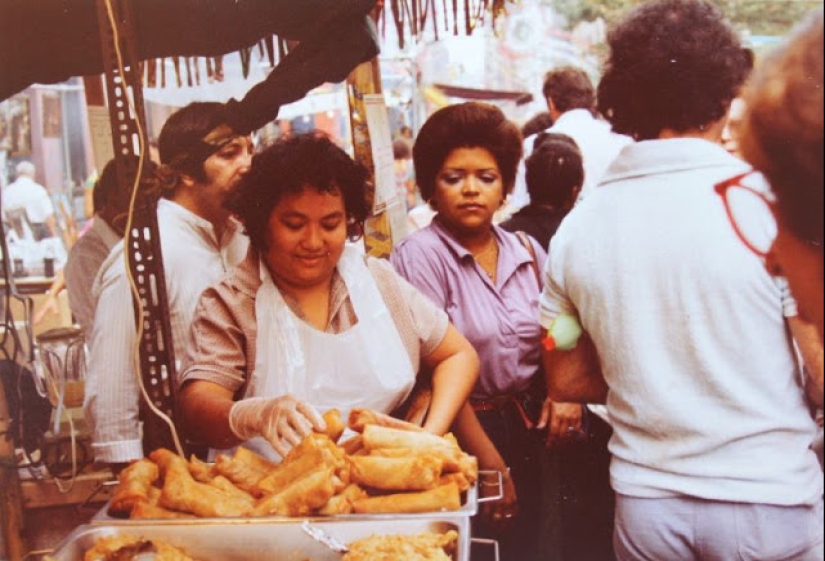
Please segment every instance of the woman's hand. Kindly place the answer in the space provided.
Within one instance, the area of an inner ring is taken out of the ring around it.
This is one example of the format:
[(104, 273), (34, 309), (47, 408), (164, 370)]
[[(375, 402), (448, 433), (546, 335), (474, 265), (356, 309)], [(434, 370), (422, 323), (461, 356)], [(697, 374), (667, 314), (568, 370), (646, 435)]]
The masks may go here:
[(235, 403), (229, 413), (229, 422), (231, 430), (238, 438), (245, 440), (259, 435), (265, 438), (282, 458), (306, 436), (314, 431), (323, 432), (326, 428), (326, 423), (314, 407), (298, 400), (292, 394), (276, 398), (257, 397), (244, 399)]
[[(485, 525), (493, 532), (498, 535), (506, 535), (514, 524), (518, 511), (518, 501), (515, 487), (508, 467), (501, 470), (502, 476), (502, 499), (482, 504), (481, 513)], [(481, 497), (497, 495), (499, 489), (496, 481), (487, 481), (479, 479), (479, 490)]]
[(558, 403), (548, 397), (544, 402), (541, 414), (537, 428), (541, 429), (548, 427), (546, 446), (549, 448), (559, 443), (580, 437), (583, 433), (583, 406), (578, 403)]

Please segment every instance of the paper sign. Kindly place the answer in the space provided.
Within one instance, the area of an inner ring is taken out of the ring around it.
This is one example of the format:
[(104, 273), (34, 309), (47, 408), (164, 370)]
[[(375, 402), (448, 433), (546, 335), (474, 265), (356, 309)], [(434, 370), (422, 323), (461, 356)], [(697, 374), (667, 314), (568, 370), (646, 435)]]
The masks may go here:
[(396, 198), (397, 194), (395, 182), (394, 161), (392, 147), (392, 142), (388, 114), (383, 95), (379, 94), (364, 95), (364, 102), (367, 124), (370, 136), (371, 148), (374, 168), (375, 194), (373, 209), (373, 214), (377, 215), (384, 211), (392, 199)]
[(108, 162), (114, 157), (111, 126), (110, 124), (109, 111), (107, 107), (90, 105), (87, 109), (91, 141), (96, 169), (100, 173)]

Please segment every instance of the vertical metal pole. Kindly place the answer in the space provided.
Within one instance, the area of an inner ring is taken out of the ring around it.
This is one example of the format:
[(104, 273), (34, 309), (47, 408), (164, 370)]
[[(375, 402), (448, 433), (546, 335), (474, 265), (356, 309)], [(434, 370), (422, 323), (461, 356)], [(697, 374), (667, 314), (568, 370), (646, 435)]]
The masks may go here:
[(2, 524), (2, 538), (7, 558), (12, 561), (19, 561), (23, 559), (26, 552), (26, 547), (23, 535), (23, 526), (22, 495), (17, 472), (17, 466), (11, 429), (11, 419), (8, 405), (2, 383), (0, 386), (0, 524)]
[(66, 200), (69, 205), (70, 210), (72, 209), (73, 195), (73, 189), (72, 166), (69, 145), (69, 136), (68, 125), (66, 115), (66, 91), (59, 89), (60, 103), (61, 134), (64, 162), (64, 181), (61, 189), (62, 193), (66, 196)]
[[(361, 64), (350, 75), (347, 81), (350, 111), (350, 118), (355, 160), (365, 166), (369, 172), (371, 181), (374, 185), (375, 168), (372, 156), (372, 145), (366, 117), (366, 110), (364, 100), (365, 95), (381, 93), (381, 81), (378, 57)], [(377, 257), (388, 257), (392, 248), (392, 241), (388, 213), (385, 211), (378, 215), (368, 218), (365, 224), (364, 240), (367, 253)], [(374, 190), (370, 197), (374, 197)]]
[[(139, 295), (134, 300), (136, 325), (144, 327), (140, 343), (140, 376), (152, 404), (169, 418), (174, 420), (174, 385), (172, 379), (175, 366), (173, 342), (155, 201), (138, 193), (138, 200), (135, 206), (132, 226), (127, 235), (124, 251), (128, 256), (128, 266)], [(142, 90), (142, 72), (136, 53), (129, 0), (97, 0), (102, 53), (107, 77), (106, 84), (115, 158), (119, 182), (124, 187), (135, 183), (138, 169), (134, 159), (142, 152), (148, 160), (147, 148), (148, 144)], [(160, 447), (175, 449), (171, 431), (164, 421), (151, 410), (145, 400), (141, 398), (141, 412), (144, 450), (148, 452)], [(114, 12), (115, 30), (111, 27), (109, 8)], [(143, 314), (138, 317), (138, 302)]]

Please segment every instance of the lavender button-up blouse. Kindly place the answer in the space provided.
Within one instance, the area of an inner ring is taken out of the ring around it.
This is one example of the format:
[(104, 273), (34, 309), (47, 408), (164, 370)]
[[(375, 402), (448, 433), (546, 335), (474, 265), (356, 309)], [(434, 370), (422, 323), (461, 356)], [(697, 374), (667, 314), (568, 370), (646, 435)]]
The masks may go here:
[[(470, 253), (453, 238), (436, 217), (430, 226), (407, 237), (394, 248), (390, 260), (400, 274), (447, 312), (452, 323), (473, 345), (481, 361), (480, 378), (472, 394), (476, 399), (518, 393), (527, 389), (541, 362), (540, 344), (543, 332), (538, 320), (538, 301), (541, 289), (531, 264), (531, 256), (516, 235), (494, 226), (494, 232), (500, 247), (496, 285), (492, 282)], [(533, 240), (539, 271), (543, 270), (546, 252)]]

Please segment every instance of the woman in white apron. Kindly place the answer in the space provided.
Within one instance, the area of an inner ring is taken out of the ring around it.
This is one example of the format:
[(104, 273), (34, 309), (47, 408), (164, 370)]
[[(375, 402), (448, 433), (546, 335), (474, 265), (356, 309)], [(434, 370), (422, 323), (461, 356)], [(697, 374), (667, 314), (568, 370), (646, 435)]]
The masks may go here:
[(367, 257), (345, 241), (359, 235), (367, 213), (366, 172), (326, 136), (311, 134), (278, 141), (259, 154), (231, 206), (251, 237), (249, 257), (220, 283), (203, 293), (194, 321), (188, 356), (178, 376), (180, 411), (189, 434), (216, 450), (241, 444), (272, 458), (282, 456), (312, 430), (325, 429), (320, 413), (337, 407), (345, 418), (353, 407), (390, 413), (405, 401), (413, 388), (420, 367), (432, 372), (433, 397), (423, 428), (440, 435), (449, 430), (477, 379), (478, 359), (472, 347), (449, 322), (445, 313), (394, 273), (388, 262)]

